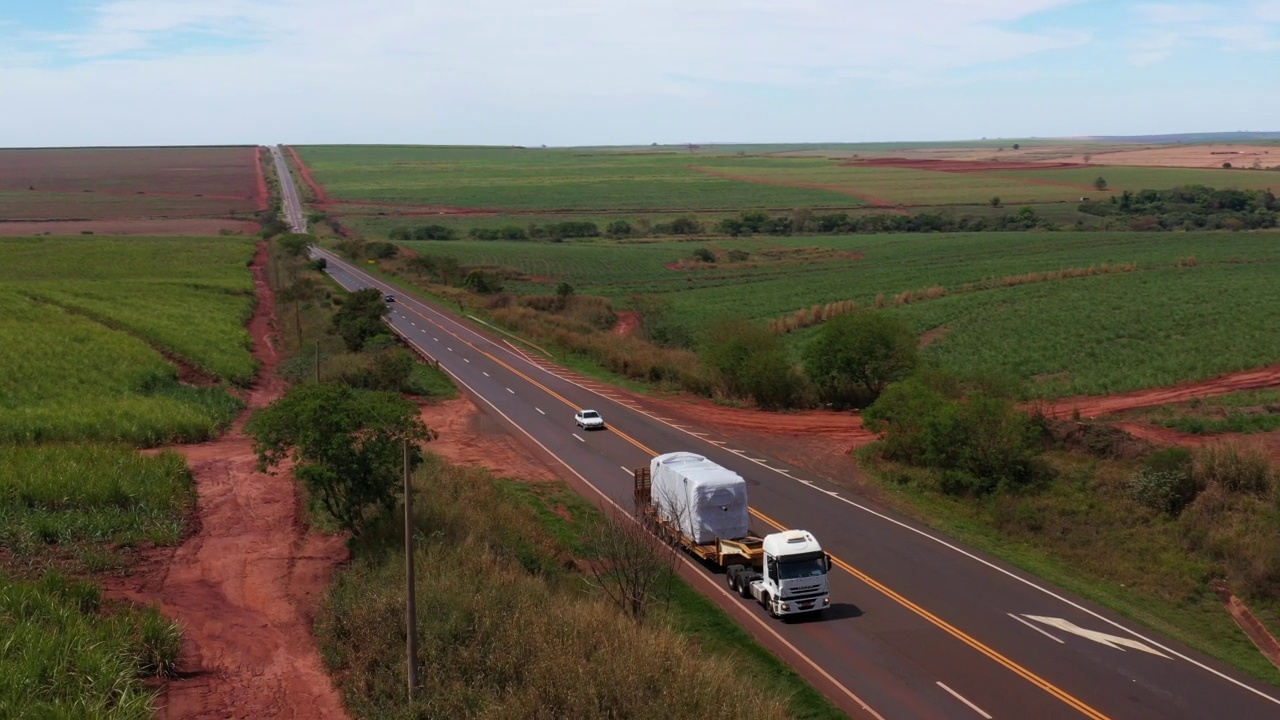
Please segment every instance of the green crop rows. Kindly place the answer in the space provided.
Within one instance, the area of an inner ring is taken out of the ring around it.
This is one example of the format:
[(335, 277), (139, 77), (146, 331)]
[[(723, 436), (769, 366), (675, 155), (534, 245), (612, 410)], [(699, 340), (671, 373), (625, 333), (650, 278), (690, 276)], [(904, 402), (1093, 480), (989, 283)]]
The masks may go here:
[(253, 250), (250, 241), (223, 239), (126, 240), (42, 238), (0, 241), (6, 262), (0, 266), (0, 338), (0, 442), (104, 440), (153, 445), (177, 439), (205, 440), (234, 415), (240, 403), (221, 388), (178, 385), (177, 370), (156, 348), (206, 372), (213, 379), (247, 383), (255, 370), (243, 324), (253, 305), (252, 286), (244, 267)]
[[(922, 332), (944, 326), (947, 335), (928, 347), (925, 355), (964, 370), (997, 369), (1033, 382), (1033, 394), (1044, 396), (1115, 392), (1175, 383), (1273, 363), (1280, 357), (1280, 336), (1259, 329), (1280, 325), (1280, 248), (1270, 233), (1045, 233), (1041, 232), (728, 239), (704, 242), (615, 243), (602, 242), (545, 244), (463, 241), (406, 244), (416, 252), (449, 254), (468, 265), (506, 266), (528, 274), (529, 280), (507, 282), (509, 292), (548, 293), (562, 280), (584, 294), (602, 295), (624, 308), (633, 293), (656, 293), (667, 297), (677, 313), (695, 327), (718, 315), (737, 314), (763, 321), (829, 301), (854, 300), (861, 307), (874, 306), (878, 296)], [(694, 248), (741, 249), (752, 254), (747, 262), (688, 265)], [(1132, 264), (1133, 272), (1053, 279), (1055, 271)], [(942, 297), (893, 308), (896, 295), (935, 286), (943, 289)], [(1024, 285), (1005, 281), (1028, 273), (1046, 274)], [(683, 259), (682, 270), (667, 266)]]
[(1109, 166), (1037, 170), (996, 170), (960, 173), (897, 167), (860, 167), (845, 158), (761, 155), (767, 148), (742, 149), (755, 155), (728, 155), (724, 147), (689, 153), (666, 148), (649, 152), (600, 149), (447, 148), (420, 146), (310, 146), (299, 151), (331, 199), (357, 203), (382, 203), (388, 205), (346, 208), (356, 214), (394, 213), (394, 206), (446, 206), (514, 211), (698, 210), (755, 208), (848, 208), (871, 202), (912, 206), (984, 204), (998, 196), (1004, 204), (1077, 203), (1082, 196), (1099, 197), (1093, 183), (1099, 175), (1108, 181), (1107, 194), (1199, 184), (1222, 188), (1262, 189), (1280, 183), (1280, 177), (1264, 171)]
[[(329, 196), (335, 199), (421, 205), (538, 210), (576, 209), (589, 210), (664, 208), (671, 209), (826, 206), (847, 207), (859, 204), (859, 199), (835, 192), (777, 186), (726, 179), (685, 167), (712, 163), (731, 173), (734, 158), (609, 152), (593, 153), (563, 150), (484, 149), (388, 146), (317, 146), (299, 148), (299, 152)], [(800, 163), (824, 162), (802, 159)]]

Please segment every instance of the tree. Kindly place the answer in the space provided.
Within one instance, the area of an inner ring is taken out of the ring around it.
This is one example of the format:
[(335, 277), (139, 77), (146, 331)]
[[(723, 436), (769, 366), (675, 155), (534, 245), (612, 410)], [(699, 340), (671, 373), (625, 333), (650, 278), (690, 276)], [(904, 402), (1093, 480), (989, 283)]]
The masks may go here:
[(618, 238), (627, 237), (631, 235), (633, 231), (632, 227), (627, 220), (617, 220), (609, 223), (606, 227), (606, 234), (612, 238)]
[(490, 294), (499, 292), (504, 288), (499, 278), (486, 272), (481, 269), (477, 268), (471, 270), (466, 276), (463, 281), (463, 286), (479, 294)]
[(295, 321), (298, 345), (301, 346), (303, 338), (303, 328), (300, 313), (300, 308), (302, 304), (325, 297), (326, 291), (317, 278), (310, 276), (302, 276), (282, 291), (279, 296), (280, 302), (292, 302), (295, 310)]
[(588, 566), (588, 573), (609, 600), (639, 624), (644, 623), (651, 603), (669, 593), (681, 557), (675, 544), (665, 544), (636, 520), (621, 515), (616, 512), (599, 522), (593, 532), (588, 536), (587, 545), (593, 551), (594, 559)]
[(293, 462), (293, 475), (307, 486), (309, 493), (346, 529), (359, 535), (372, 509), (390, 510), (394, 506), (402, 472), (403, 442), (411, 443), (410, 471), (422, 461), (419, 443), (434, 438), (434, 433), (419, 419), (416, 405), (391, 392), (362, 391), (329, 382), (295, 386), (282, 399), (254, 413), (246, 425), (261, 471), (268, 471), (287, 461)]
[(305, 234), (299, 234), (290, 233), (278, 236), (277, 241), (284, 250), (292, 257), (299, 257), (305, 254), (313, 241), (312, 236)]
[(793, 362), (789, 350), (778, 336), (764, 327), (736, 317), (725, 317), (711, 323), (701, 344), (700, 355), (704, 365), (714, 373), (722, 391), (731, 396), (751, 398), (763, 409), (777, 409), (791, 405), (802, 389), (804, 379), (792, 370)]
[(1020, 145), (1019, 143), (1015, 143), (1012, 145), (1012, 149), (1016, 150), (1020, 149)]
[(368, 339), (388, 332), (381, 318), (389, 312), (383, 300), (382, 293), (376, 289), (368, 288), (350, 293), (334, 315), (332, 321), (333, 327), (341, 335), (348, 350), (352, 352), (360, 351)]
[(835, 317), (823, 325), (814, 339), (803, 351), (804, 366), (810, 380), (816, 386), (820, 399), (837, 407), (858, 407), (875, 400), (888, 385), (907, 376), (917, 365), (917, 340), (909, 328), (900, 321), (882, 313), (863, 312)]
[(989, 203), (990, 203), (991, 207), (996, 208), (1000, 207), (1001, 203), (1001, 199), (999, 196), (995, 196), (990, 199)]
[(700, 262), (709, 263), (716, 263), (716, 257), (712, 251), (706, 248), (698, 248), (693, 251), (693, 257)]
[(940, 470), (940, 489), (948, 494), (976, 496), (1024, 487), (1048, 476), (1050, 471), (1038, 459), (1040, 443), (1040, 426), (1017, 408), (1004, 389), (963, 382), (948, 377), (924, 379), (917, 375), (891, 385), (862, 415), (865, 427), (873, 432), (886, 434), (880, 446), (884, 457), (901, 463)]
[(575, 293), (575, 290), (572, 285), (565, 281), (561, 281), (558, 285), (556, 289), (557, 304), (559, 309), (563, 310), (568, 304)]
[(1108, 184), (1105, 178), (1100, 176), (1095, 179), (1094, 183), (1094, 187), (1099, 191), (1104, 191), (1108, 188)]

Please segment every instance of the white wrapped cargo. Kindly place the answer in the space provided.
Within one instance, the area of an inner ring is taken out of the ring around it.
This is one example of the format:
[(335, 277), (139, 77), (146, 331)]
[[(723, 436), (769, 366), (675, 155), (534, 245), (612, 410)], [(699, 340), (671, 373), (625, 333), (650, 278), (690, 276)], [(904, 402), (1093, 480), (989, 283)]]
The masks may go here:
[(682, 533), (698, 545), (713, 542), (716, 538), (737, 539), (749, 534), (749, 518), (745, 480), (740, 475), (697, 454), (686, 452), (673, 452), (653, 458), (651, 462), (651, 500), (662, 520), (679, 525)]

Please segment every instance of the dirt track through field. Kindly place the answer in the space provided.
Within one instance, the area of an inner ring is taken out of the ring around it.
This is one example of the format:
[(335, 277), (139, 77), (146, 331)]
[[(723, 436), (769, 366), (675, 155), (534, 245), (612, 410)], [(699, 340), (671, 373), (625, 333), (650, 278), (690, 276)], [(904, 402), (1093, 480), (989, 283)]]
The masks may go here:
[[(307, 531), (291, 478), (283, 474), (272, 476), (257, 472), (250, 439), (242, 433), (248, 410), (224, 437), (205, 443), (171, 448), (186, 457), (194, 475), (198, 501), (195, 533), (178, 548), (147, 557), (131, 575), (107, 583), (108, 596), (158, 605), (166, 616), (176, 619), (183, 627), (184, 649), (179, 667), (181, 678), (169, 682), (158, 704), (158, 718), (346, 718), (342, 703), (322, 665), (311, 631), (311, 617), (335, 567), (347, 557), (343, 538)], [(265, 279), (266, 246), (262, 243), (251, 267), (259, 301), (250, 326), (255, 356), (263, 363), (257, 381), (245, 399), (250, 409), (266, 406), (283, 393), (284, 383), (274, 372), (279, 358), (272, 342), (272, 296)]]
[(1078, 411), (1081, 417), (1087, 419), (1137, 408), (1185, 402), (1197, 397), (1209, 397), (1244, 390), (1267, 388), (1280, 385), (1280, 363), (1271, 366), (1224, 375), (1201, 382), (1189, 383), (1163, 388), (1156, 388), (1106, 396), (1086, 396), (1057, 400), (1049, 405), (1048, 414), (1053, 417), (1066, 417)]
[(314, 198), (312, 204), (317, 206), (322, 210), (328, 210), (329, 200), (320, 184), (313, 177), (308, 166), (302, 160), (294, 147), (290, 146), (287, 149), (295, 163), (304, 183), (309, 187), (313, 194)]

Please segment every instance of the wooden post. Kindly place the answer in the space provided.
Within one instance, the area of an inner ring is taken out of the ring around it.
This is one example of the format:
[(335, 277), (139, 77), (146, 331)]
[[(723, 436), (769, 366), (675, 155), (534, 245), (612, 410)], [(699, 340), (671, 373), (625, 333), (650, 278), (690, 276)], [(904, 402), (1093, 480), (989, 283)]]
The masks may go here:
[(409, 447), (407, 439), (403, 444), (404, 517), (404, 542), (406, 558), (406, 621), (408, 698), (413, 701), (418, 684), (416, 622), (416, 597), (414, 565), (414, 550), (412, 512), (412, 493), (409, 468)]

